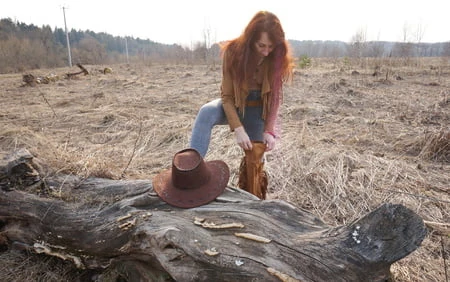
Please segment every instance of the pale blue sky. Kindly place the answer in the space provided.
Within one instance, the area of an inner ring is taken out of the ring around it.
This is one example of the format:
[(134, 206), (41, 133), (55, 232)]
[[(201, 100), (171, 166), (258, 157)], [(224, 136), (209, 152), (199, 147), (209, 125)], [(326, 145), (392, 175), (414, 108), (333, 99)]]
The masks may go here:
[(211, 41), (215, 42), (233, 38), (239, 35), (254, 14), (259, 10), (267, 10), (276, 14), (282, 22), (288, 39), (303, 40), (339, 40), (349, 42), (358, 31), (365, 31), (366, 40), (402, 41), (405, 33), (410, 36), (410, 41), (417, 41), (417, 33), (421, 42), (439, 42), (450, 41), (450, 18), (448, 14), (447, 0), (373, 0), (369, 1), (359, 0), (318, 0), (312, 1), (290, 0), (253, 1), (245, 0), (232, 0), (217, 2), (213, 0), (149, 0), (145, 1), (131, 0), (114, 1), (92, 0), (47, 0), (41, 1), (29, 0), (17, 1), (3, 1), (0, 10), (0, 18), (9, 18), (28, 24), (64, 28), (64, 21), (62, 7), (66, 7), (66, 21), (69, 29), (84, 30), (88, 29), (97, 32), (104, 32), (117, 36), (132, 36), (170, 44), (175, 43), (187, 46), (199, 41), (204, 41), (203, 33), (205, 29), (211, 31)]

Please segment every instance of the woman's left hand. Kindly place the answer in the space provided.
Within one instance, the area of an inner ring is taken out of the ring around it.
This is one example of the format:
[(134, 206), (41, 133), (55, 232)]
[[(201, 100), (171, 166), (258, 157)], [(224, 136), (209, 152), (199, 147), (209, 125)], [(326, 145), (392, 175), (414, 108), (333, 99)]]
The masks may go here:
[(275, 135), (274, 137), (271, 133), (265, 132), (263, 134), (264, 142), (266, 145), (266, 151), (270, 151), (274, 149), (276, 140)]

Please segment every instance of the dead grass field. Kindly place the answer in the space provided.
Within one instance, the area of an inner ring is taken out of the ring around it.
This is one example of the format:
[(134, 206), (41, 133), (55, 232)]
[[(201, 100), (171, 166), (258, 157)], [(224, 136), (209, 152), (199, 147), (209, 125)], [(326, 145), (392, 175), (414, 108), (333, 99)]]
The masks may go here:
[[(418, 213), (426, 222), (429, 232), (419, 249), (392, 266), (392, 281), (448, 281), (450, 253), (450, 68), (449, 58), (418, 59), (414, 67), (388, 61), (378, 63), (380, 75), (374, 76), (373, 62), (350, 65), (338, 60), (314, 60), (311, 68), (296, 71), (293, 83), (285, 86), (285, 98), (281, 113), (281, 139), (276, 149), (267, 155), (266, 169), (269, 175), (270, 198), (282, 199), (311, 212), (331, 226), (349, 223), (386, 202), (403, 204)], [(169, 167), (174, 153), (188, 146), (192, 123), (201, 105), (219, 96), (221, 74), (220, 65), (116, 65), (110, 75), (99, 73), (104, 66), (85, 66), (92, 74), (68, 80), (64, 79), (34, 87), (22, 87), (22, 74), (0, 75), (0, 96), (2, 108), (0, 115), (0, 150), (5, 153), (24, 147), (59, 173), (106, 177), (117, 179), (149, 179), (161, 170)], [(0, 255), (0, 273), (4, 281), (19, 281), (46, 268), (47, 272), (39, 281), (60, 281), (69, 275), (74, 275), (69, 264), (56, 259), (19, 254), (4, 250)], [(242, 155), (226, 125), (214, 129), (208, 160), (221, 159), (227, 162), (231, 170), (230, 186), (237, 184), (237, 170)], [(58, 69), (31, 71), (35, 76), (62, 75), (75, 69)], [(58, 190), (55, 196), (68, 199), (72, 196)]]

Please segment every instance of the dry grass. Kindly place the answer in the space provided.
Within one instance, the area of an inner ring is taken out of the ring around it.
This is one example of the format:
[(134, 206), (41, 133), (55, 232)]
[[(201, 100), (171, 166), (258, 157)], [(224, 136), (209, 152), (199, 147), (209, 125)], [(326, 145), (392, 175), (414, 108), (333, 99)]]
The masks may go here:
[[(400, 203), (416, 211), (428, 224), (429, 232), (419, 249), (392, 266), (392, 281), (444, 281), (448, 280), (450, 245), (450, 146), (450, 69), (446, 58), (415, 61), (414, 67), (390, 61), (365, 62), (353, 66), (338, 60), (315, 60), (311, 69), (297, 71), (292, 85), (285, 86), (285, 98), (279, 127), (283, 136), (275, 150), (267, 155), (266, 169), (269, 175), (269, 197), (288, 201), (300, 208), (307, 209), (331, 226), (348, 223), (386, 202)], [(113, 178), (148, 179), (169, 166), (174, 153), (188, 145), (192, 123), (200, 106), (218, 96), (221, 76), (219, 67), (180, 65), (116, 65), (112, 74), (104, 75), (96, 71), (103, 66), (89, 66), (92, 75), (35, 87), (21, 87), (21, 75), (4, 75), (0, 81), (3, 90), (0, 94), (3, 108), (0, 117), (0, 149), (5, 152), (24, 146), (50, 167), (62, 173)], [(225, 125), (214, 129), (211, 149), (206, 159), (221, 159), (227, 162), (231, 169), (230, 185), (235, 186), (237, 182), (237, 171), (242, 153)], [(4, 252), (0, 259), (2, 266), (10, 263), (9, 252)], [(34, 263), (49, 264), (47, 260), (33, 260), (27, 267), (31, 272)], [(19, 281), (18, 277), (1, 274), (10, 281)], [(375, 63), (382, 75), (372, 76)], [(60, 281), (60, 278), (47, 277), (39, 281)], [(47, 75), (52, 71), (44, 70), (33, 75)], [(57, 74), (66, 73), (67, 69), (51, 70)], [(65, 269), (63, 273), (74, 273)], [(54, 276), (63, 275), (56, 271)]]

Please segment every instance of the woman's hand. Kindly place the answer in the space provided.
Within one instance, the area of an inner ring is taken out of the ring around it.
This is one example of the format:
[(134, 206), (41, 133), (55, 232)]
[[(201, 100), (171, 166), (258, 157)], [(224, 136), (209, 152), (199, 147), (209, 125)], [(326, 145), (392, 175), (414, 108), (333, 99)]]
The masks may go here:
[(263, 134), (264, 142), (266, 145), (266, 151), (270, 151), (274, 149), (276, 141), (276, 139), (273, 133), (268, 132), (264, 132)]
[(252, 148), (252, 144), (247, 133), (246, 132), (243, 126), (241, 126), (234, 129), (236, 141), (239, 146), (245, 150), (251, 150)]

